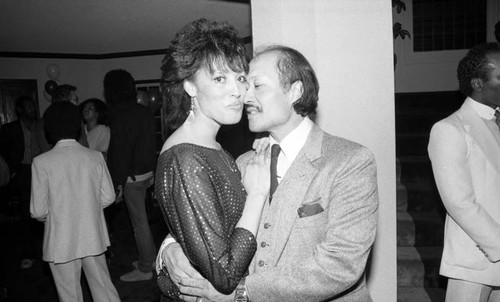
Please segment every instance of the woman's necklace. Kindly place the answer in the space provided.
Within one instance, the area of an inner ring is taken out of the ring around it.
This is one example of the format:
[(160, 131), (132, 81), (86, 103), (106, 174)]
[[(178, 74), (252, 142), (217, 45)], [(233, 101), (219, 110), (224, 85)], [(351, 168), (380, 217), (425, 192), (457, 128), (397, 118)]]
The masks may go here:
[(226, 165), (232, 172), (236, 172), (235, 168), (231, 165), (230, 161), (227, 159), (227, 155), (223, 149), (218, 150), (218, 152), (219, 155), (222, 160)]

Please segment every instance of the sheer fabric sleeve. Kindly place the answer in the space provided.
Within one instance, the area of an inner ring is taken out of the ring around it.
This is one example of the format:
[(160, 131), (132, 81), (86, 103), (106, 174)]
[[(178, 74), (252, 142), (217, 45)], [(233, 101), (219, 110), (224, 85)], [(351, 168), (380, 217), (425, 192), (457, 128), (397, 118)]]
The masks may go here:
[(188, 152), (171, 153), (167, 151), (160, 155), (157, 171), (156, 195), (160, 202), (163, 213), (172, 234), (180, 244), (195, 268), (221, 293), (228, 294), (233, 291), (244, 274), (256, 250), (256, 240), (251, 232), (242, 228), (234, 228), (241, 214), (236, 217), (228, 217), (226, 207), (231, 205), (232, 200), (223, 200), (234, 196), (220, 190), (231, 190), (225, 183), (221, 183), (215, 176), (218, 172), (214, 168), (206, 164), (203, 159), (192, 152)]

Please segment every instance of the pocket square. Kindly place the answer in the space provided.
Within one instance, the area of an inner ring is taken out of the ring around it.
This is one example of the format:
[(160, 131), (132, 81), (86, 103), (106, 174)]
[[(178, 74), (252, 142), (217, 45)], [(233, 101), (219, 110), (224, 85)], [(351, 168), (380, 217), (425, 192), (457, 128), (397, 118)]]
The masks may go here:
[(320, 213), (324, 211), (324, 210), (321, 205), (317, 202), (315, 202), (313, 203), (305, 204), (300, 207), (297, 211), (300, 218), (312, 216)]

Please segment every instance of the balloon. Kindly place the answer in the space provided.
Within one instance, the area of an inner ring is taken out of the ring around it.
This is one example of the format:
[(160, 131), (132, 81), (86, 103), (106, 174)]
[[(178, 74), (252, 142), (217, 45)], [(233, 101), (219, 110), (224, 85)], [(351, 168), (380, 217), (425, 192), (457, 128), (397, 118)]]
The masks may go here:
[(59, 75), (59, 68), (57, 64), (49, 64), (46, 69), (47, 74), (51, 80), (57, 80)]
[(46, 100), (50, 102), (51, 102), (52, 98), (46, 91), (43, 91), (43, 95)]
[(52, 96), (54, 92), (58, 85), (57, 84), (54, 80), (48, 80), (45, 84), (45, 86), (44, 87), (46, 92), (51, 96)]
[(149, 89), (146, 92), (148, 96), (150, 101), (149, 108), (153, 114), (156, 114), (159, 109), (161, 108), (162, 104), (162, 99), (160, 91), (158, 87), (154, 87)]
[(145, 91), (139, 90), (137, 92), (137, 103), (138, 103), (148, 108), (149, 106), (150, 101), (148, 96)]

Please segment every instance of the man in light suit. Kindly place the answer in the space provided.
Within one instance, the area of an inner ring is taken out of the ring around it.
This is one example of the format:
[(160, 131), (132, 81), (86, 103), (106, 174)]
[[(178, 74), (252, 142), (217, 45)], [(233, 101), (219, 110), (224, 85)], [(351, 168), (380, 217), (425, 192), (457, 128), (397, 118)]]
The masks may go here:
[[(249, 86), (245, 100), (250, 130), (254, 132), (269, 132), (271, 145), (280, 144), (277, 165), (277, 178), (279, 185), (264, 208), (257, 237), (258, 249), (249, 268), (249, 275), (241, 281), (234, 295), (224, 296), (217, 293), (207, 280), (183, 277), (196, 275), (187, 266), (180, 249), (174, 243), (166, 249), (163, 258), (171, 277), (179, 280), (183, 299), (187, 301), (355, 301), (371, 301), (365, 279), (366, 264), (376, 234), (378, 199), (375, 161), (371, 152), (359, 144), (326, 133), (307, 117), (317, 108), (319, 85), (311, 65), (298, 51), (284, 46), (272, 46), (258, 53), (250, 63)], [(244, 168), (249, 156), (248, 152), (238, 159), (240, 170)]]
[(80, 279), (83, 268), (94, 301), (120, 301), (118, 294), (111, 280), (104, 253), (110, 244), (103, 209), (115, 201), (115, 195), (111, 178), (102, 154), (82, 146), (76, 140), (81, 130), (81, 116), (78, 107), (68, 102), (56, 102), (47, 109), (44, 115), (44, 125), (50, 143), (56, 143), (52, 149), (34, 158), (32, 168), (31, 213), (33, 217), (45, 223), (45, 230), (43, 244), (43, 260), (48, 262), (53, 275), (60, 301), (83, 301)]
[(446, 301), (460, 302), (489, 301), (500, 301), (500, 234), (500, 129), (496, 122), (495, 111), (500, 105), (500, 50), (494, 42), (473, 47), (460, 62), (457, 71), (460, 89), (467, 97), (459, 110), (437, 123), (432, 127), (428, 149), (437, 186), (442, 200), (447, 210), (444, 244), (440, 274), (449, 278), (446, 297)]

